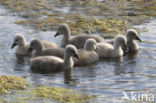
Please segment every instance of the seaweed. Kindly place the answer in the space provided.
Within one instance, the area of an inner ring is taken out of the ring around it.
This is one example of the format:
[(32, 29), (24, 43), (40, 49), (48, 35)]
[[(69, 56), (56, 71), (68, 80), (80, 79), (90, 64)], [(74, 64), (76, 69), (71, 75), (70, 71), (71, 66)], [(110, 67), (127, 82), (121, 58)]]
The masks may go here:
[[(0, 3), (9, 7), (12, 11), (17, 12), (21, 12), (23, 13), (18, 13), (20, 17), (21, 16), (25, 18), (25, 20), (19, 21), (15, 21), (15, 23), (23, 25), (30, 26), (37, 30), (47, 31), (56, 30), (58, 26), (62, 23), (68, 23), (70, 27), (71, 31), (71, 34), (76, 35), (84, 33), (86, 34), (97, 33), (105, 37), (113, 37), (118, 34), (124, 34), (127, 29), (132, 27), (134, 25), (140, 24), (144, 22), (148, 19), (148, 20), (156, 16), (156, 6), (155, 8), (156, 1), (152, 0), (148, 1), (144, 0), (130, 0), (132, 1), (118, 0), (101, 1), (93, 0), (77, 0), (79, 1), (73, 0), (55, 0), (51, 1), (47, 0), (28, 0), (24, 1), (20, 0), (0, 0)], [(60, 10), (61, 7), (70, 7), (69, 12), (66, 13)]]
[(6, 75), (1, 75), (0, 78), (0, 92), (1, 94), (5, 94), (9, 92), (10, 90), (25, 89), (26, 89), (26, 88), (28, 85), (25, 79), (24, 78), (16, 77), (18, 76)]
[[(21, 91), (17, 91), (14, 95), (15, 96), (12, 96), (8, 95), (9, 98), (11, 98), (12, 102), (19, 103), (28, 103), (34, 101), (32, 102), (36, 102), (38, 101), (43, 102), (47, 101), (51, 102), (54, 101), (52, 102), (67, 103), (85, 103), (90, 101), (94, 99), (95, 97), (96, 96), (91, 96), (84, 93), (77, 92), (76, 90), (65, 88), (49, 86), (42, 86), (44, 85), (36, 87), (31, 88), (28, 90)], [(2, 101), (3, 102), (10, 102), (6, 100), (4, 100), (2, 99), (0, 102)]]

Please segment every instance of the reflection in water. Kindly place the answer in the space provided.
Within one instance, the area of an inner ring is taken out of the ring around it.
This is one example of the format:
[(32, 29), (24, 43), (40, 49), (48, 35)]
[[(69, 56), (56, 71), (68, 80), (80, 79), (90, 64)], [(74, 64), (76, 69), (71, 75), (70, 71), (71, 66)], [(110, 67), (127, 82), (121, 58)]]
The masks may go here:
[[(37, 85), (39, 81), (40, 83), (40, 80), (43, 80), (42, 82), (45, 82), (47, 80), (44, 80), (46, 78), (44, 77), (41, 76), (43, 75), (50, 79), (52, 75), (54, 78), (58, 78), (54, 76), (61, 74), (59, 73), (63, 73), (61, 72), (63, 71), (53, 72), (48, 71), (50, 72), (47, 72), (43, 71), (45, 72), (41, 71), (32, 71), (30, 68), (30, 70), (33, 74), (32, 76), (31, 74), (31, 79), (34, 81), (36, 81)], [(74, 76), (72, 74), (72, 70), (64, 70), (63, 72), (64, 76), (61, 77), (60, 75), (60, 78), (64, 79), (64, 83), (70, 85), (74, 86), (78, 84), (78, 79)], [(34, 76), (35, 75), (37, 76)]]
[[(45, 77), (50, 79), (52, 75), (54, 78), (58, 78), (54, 76), (57, 76), (55, 75), (62, 73), (63, 71), (64, 76), (60, 77), (63, 79), (64, 77), (64, 83), (70, 85), (70, 86), (74, 86), (78, 84), (79, 83), (77, 78), (76, 77), (72, 75), (72, 69), (62, 71), (52, 72), (48, 71), (48, 72), (43, 71), (31, 70), (31, 69), (30, 67), (30, 72), (31, 72), (34, 74), (32, 75), (31, 76), (32, 81), (35, 81), (38, 85), (39, 81), (40, 83), (43, 82), (43, 84), (46, 84), (44, 82), (46, 82), (46, 80), (44, 80), (46, 78), (41, 75), (47, 76)], [(43, 81), (40, 82), (40, 80), (43, 80)], [(35, 75), (37, 76), (34, 76)]]
[(114, 70), (115, 75), (117, 75), (129, 73), (133, 73), (134, 71), (133, 72), (134, 69), (132, 68), (135, 68), (135, 62), (131, 61), (133, 62), (129, 62), (125, 64), (119, 63), (115, 63)]
[(124, 56), (130, 55), (131, 56), (136, 56), (138, 53), (138, 51), (132, 51), (134, 52), (129, 53), (131, 52), (125, 53), (124, 52)]
[(22, 71), (22, 67), (23, 69), (26, 63), (26, 59), (25, 56), (21, 55), (14, 55), (16, 56), (14, 60), (15, 64), (14, 62), (14, 70)]
[(16, 54), (16, 64), (19, 64), (24, 65), (25, 63), (25, 56)]
[(138, 56), (137, 55), (129, 54), (127, 54), (122, 62), (121, 61), (119, 62), (115, 62), (114, 69), (115, 76), (116, 75), (125, 74), (129, 73), (133, 73), (135, 71), (133, 71), (136, 65), (136, 60), (134, 59)]
[(74, 86), (78, 84), (78, 79), (72, 75), (72, 69), (68, 70), (65, 70), (64, 73), (64, 83), (70, 85)]
[(100, 58), (100, 62), (101, 61), (114, 62), (122, 62), (123, 61), (123, 57), (119, 57), (121, 58)]

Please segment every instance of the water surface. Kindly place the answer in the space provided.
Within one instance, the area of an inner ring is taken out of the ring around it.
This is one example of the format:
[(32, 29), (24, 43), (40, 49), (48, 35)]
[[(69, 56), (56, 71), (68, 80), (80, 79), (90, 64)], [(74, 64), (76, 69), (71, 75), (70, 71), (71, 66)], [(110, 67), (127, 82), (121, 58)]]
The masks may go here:
[(64, 76), (64, 72), (55, 73), (51, 74), (44, 74), (32, 73), (29, 69), (29, 67), (25, 61), (25, 58), (17, 58), (15, 54), (15, 49), (10, 49), (11, 45), (13, 41), (13, 38), (16, 33), (21, 33), (25, 35), (28, 42), (33, 38), (39, 38), (45, 40), (56, 42), (59, 46), (61, 38), (55, 38), (53, 37), (56, 31), (51, 31), (43, 32), (32, 30), (31, 28), (17, 25), (13, 23), (21, 18), (14, 16), (9, 13), (5, 15), (3, 14), (9, 12), (5, 8), (1, 7), (0, 8), (0, 59), (0, 75), (7, 75), (9, 74), (14, 75), (22, 77), (26, 75), (28, 82), (35, 86), (40, 85), (44, 85), (60, 87), (71, 88), (79, 91), (84, 92), (90, 95), (96, 95), (96, 100), (91, 102), (104, 103), (115, 103), (115, 101), (120, 101), (124, 91), (128, 94), (133, 91), (141, 91), (142, 93), (146, 92), (155, 95), (156, 91), (156, 33), (156, 20), (152, 20), (151, 22), (144, 24), (136, 26), (138, 28), (146, 28), (147, 32), (140, 33), (140, 36), (143, 41), (142, 43), (139, 43), (140, 49), (138, 55), (129, 56), (125, 56), (121, 59), (108, 59), (100, 61), (97, 63), (90, 66), (82, 67), (77, 67), (72, 71), (72, 75), (68, 77)]

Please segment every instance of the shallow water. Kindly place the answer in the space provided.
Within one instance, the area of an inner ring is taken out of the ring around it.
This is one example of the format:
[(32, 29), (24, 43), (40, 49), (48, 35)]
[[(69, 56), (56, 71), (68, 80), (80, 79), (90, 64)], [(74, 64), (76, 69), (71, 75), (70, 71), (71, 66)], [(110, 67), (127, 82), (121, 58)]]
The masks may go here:
[[(136, 26), (138, 28), (146, 28), (148, 31), (140, 34), (140, 36), (143, 41), (142, 43), (139, 43), (140, 49), (138, 55), (134, 56), (126, 56), (121, 59), (122, 60), (110, 59), (100, 61), (96, 64), (90, 66), (82, 67), (76, 67), (72, 72), (72, 76), (64, 76), (64, 73), (62, 72), (50, 74), (43, 74), (33, 73), (30, 71), (25, 59), (21, 58), (17, 58), (14, 53), (16, 49), (10, 49), (13, 39), (14, 35), (17, 33), (23, 33), (29, 42), (32, 38), (39, 38), (45, 40), (53, 41), (60, 45), (60, 38), (55, 38), (53, 37), (56, 31), (39, 32), (31, 29), (32, 28), (20, 26), (13, 23), (17, 20), (22, 19), (9, 13), (5, 15), (8, 11), (1, 7), (0, 10), (0, 51), (0, 74), (10, 74), (18, 76), (26, 76), (28, 81), (34, 86), (41, 85), (46, 85), (60, 87), (70, 88), (78, 90), (86, 93), (90, 95), (96, 95), (96, 100), (91, 102), (106, 103), (115, 103), (115, 101), (119, 101), (121, 103), (121, 99), (123, 95), (123, 90), (130, 95), (131, 92), (151, 93), (151, 94), (155, 95), (156, 91), (156, 51), (156, 20), (152, 20), (151, 22), (144, 24)], [(127, 102), (129, 100), (124, 100)], [(10, 98), (5, 98), (8, 99)]]

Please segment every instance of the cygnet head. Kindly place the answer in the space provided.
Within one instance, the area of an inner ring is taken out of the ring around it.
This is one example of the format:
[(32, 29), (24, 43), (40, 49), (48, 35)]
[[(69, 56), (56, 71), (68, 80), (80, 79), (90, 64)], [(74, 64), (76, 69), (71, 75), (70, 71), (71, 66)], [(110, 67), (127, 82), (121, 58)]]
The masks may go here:
[(77, 48), (73, 45), (67, 45), (65, 48), (65, 55), (64, 53), (65, 57), (71, 57), (72, 56), (78, 59), (79, 59), (78, 52), (77, 53)]
[(16, 36), (14, 38), (13, 44), (12, 44), (11, 48), (12, 50), (15, 46), (19, 45), (17, 46), (24, 46), (26, 42), (25, 40), (25, 36), (24, 38), (23, 34), (16, 34)]
[(44, 48), (42, 41), (39, 39), (34, 39), (30, 42), (30, 46), (27, 51), (30, 52), (34, 50), (43, 50), (43, 46)]
[(136, 30), (132, 29), (128, 29), (126, 33), (126, 37), (128, 41), (130, 41), (137, 40), (141, 42), (141, 40), (138, 36), (138, 34)]
[(87, 39), (84, 46), (84, 50), (92, 51), (96, 50), (97, 46), (97, 43), (95, 39)]
[(126, 40), (125, 36), (121, 35), (117, 35), (115, 38), (114, 46), (121, 46), (125, 48), (127, 50), (128, 49), (127, 46), (127, 38)]
[(57, 37), (59, 35), (69, 35), (70, 34), (70, 30), (68, 24), (62, 23), (64, 24), (60, 24), (60, 26), (58, 28), (56, 33), (54, 37)]

